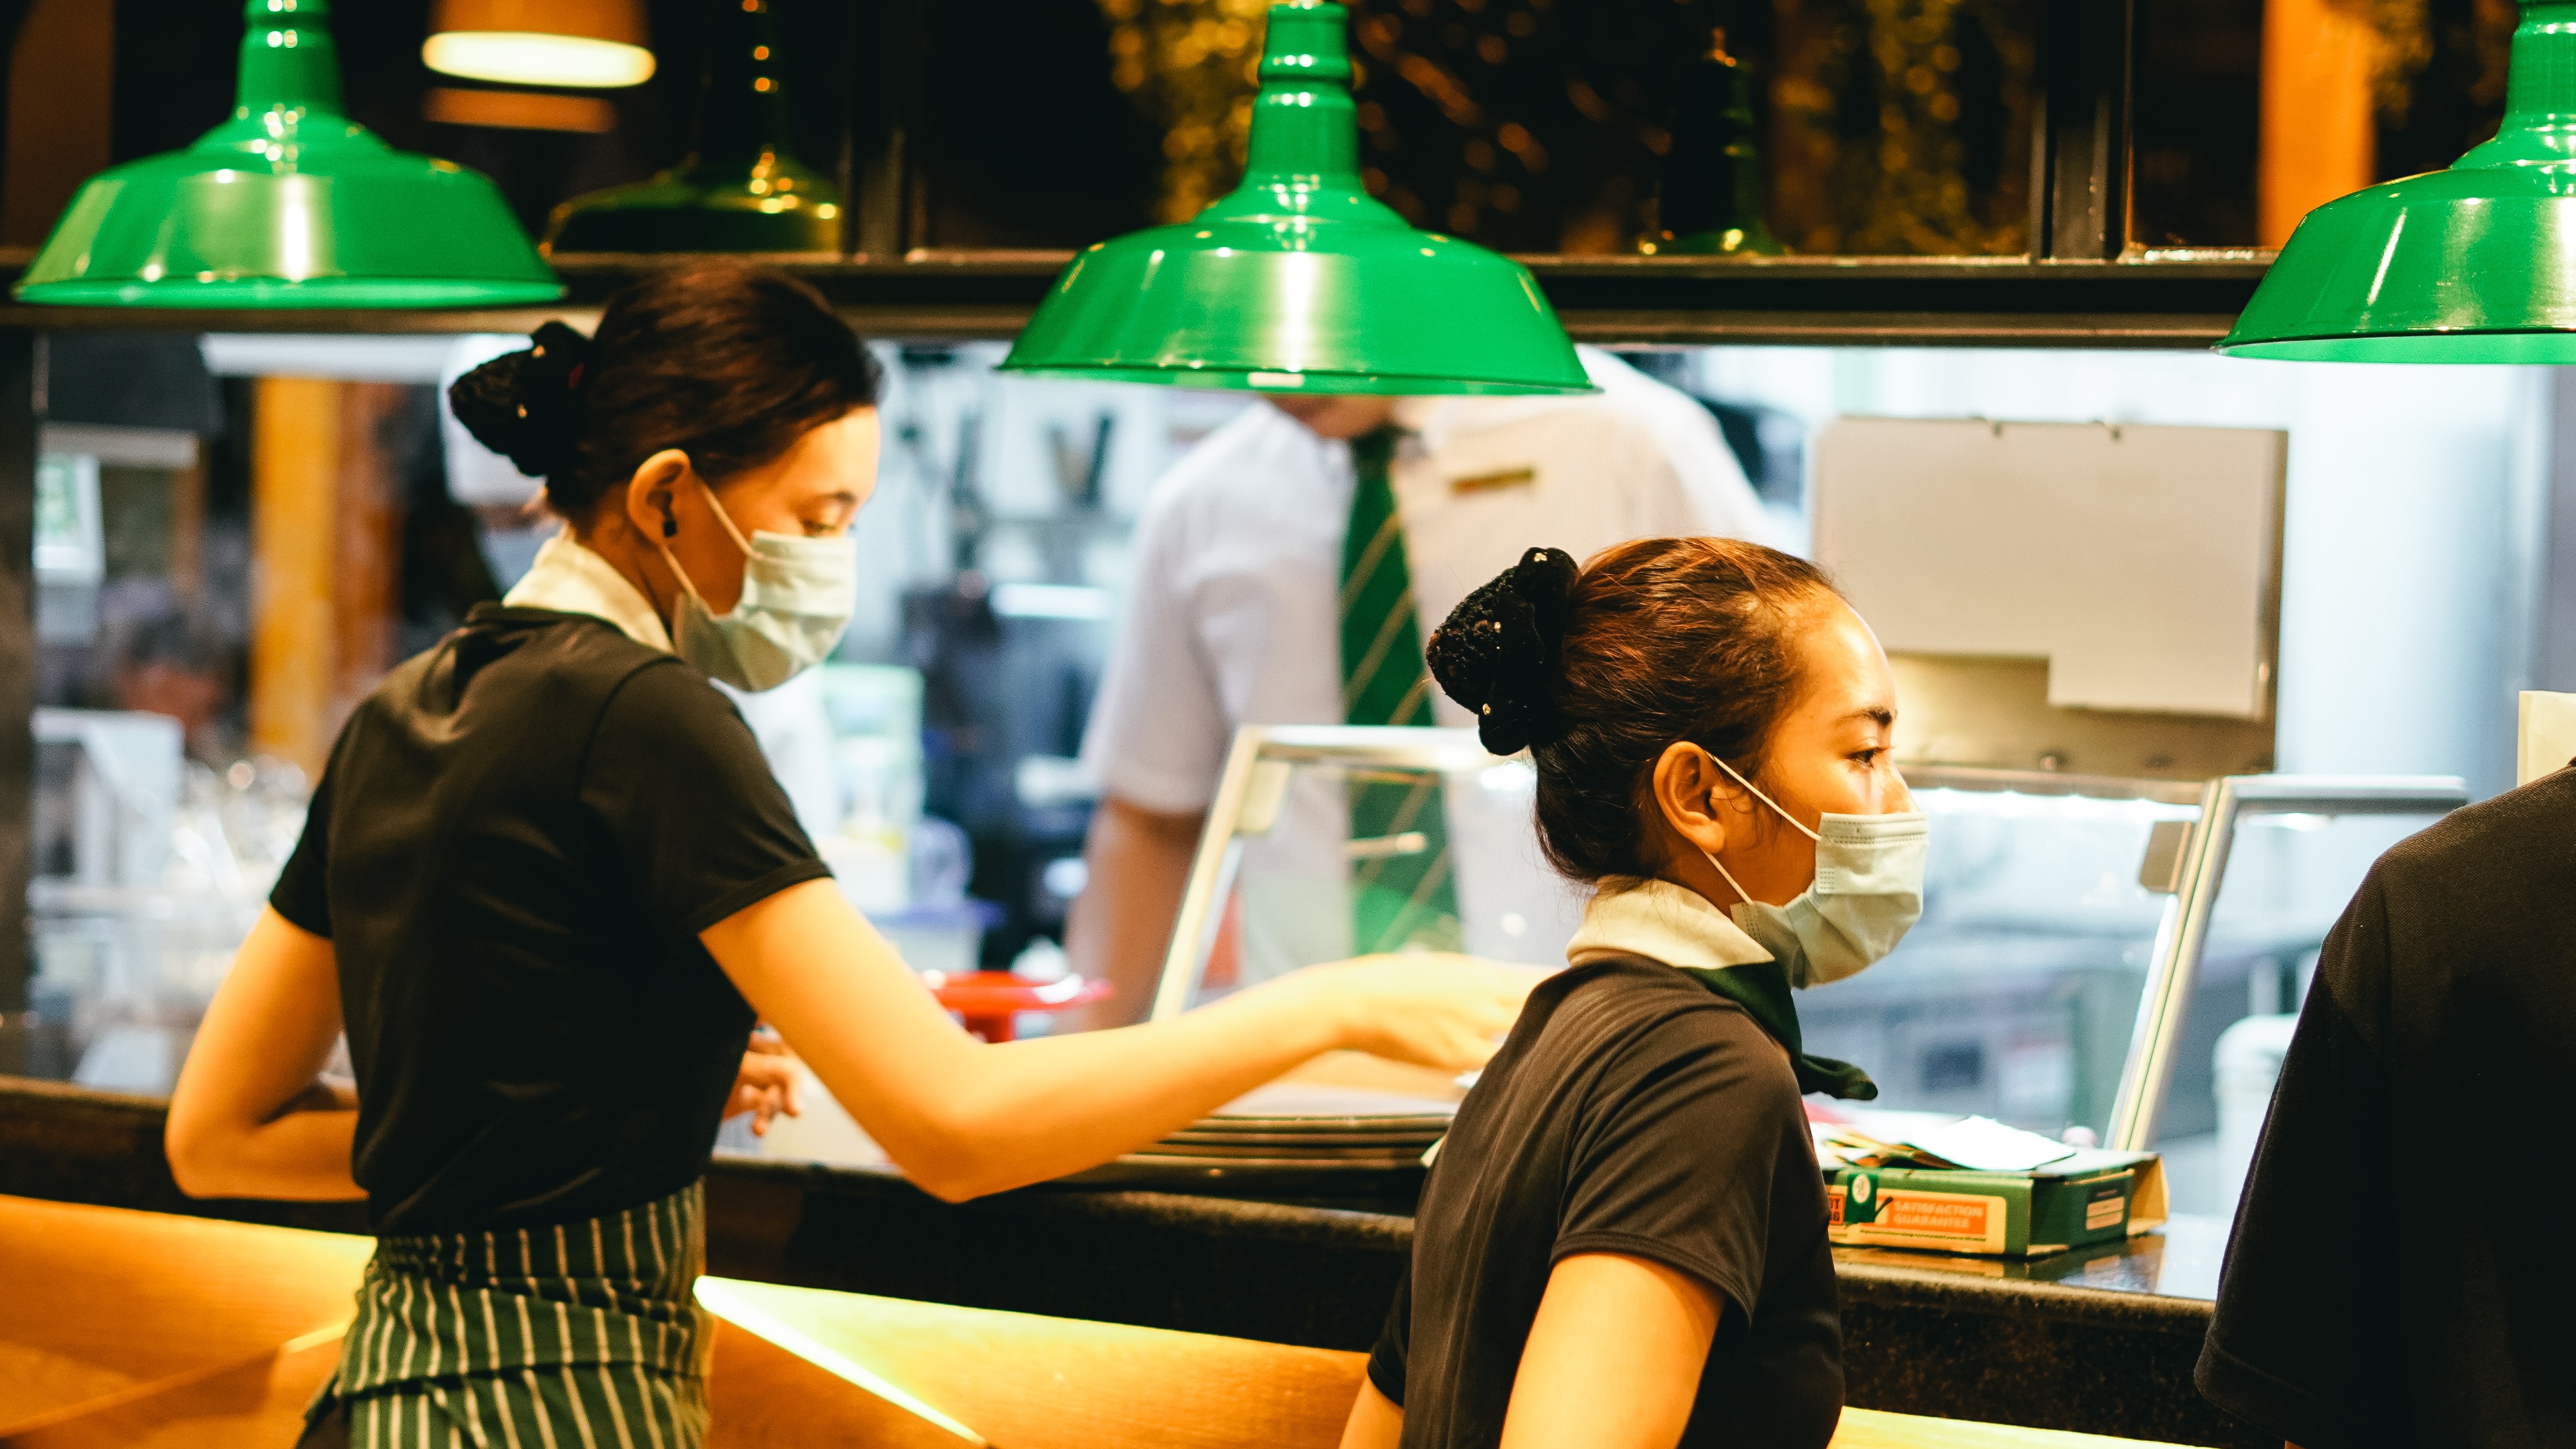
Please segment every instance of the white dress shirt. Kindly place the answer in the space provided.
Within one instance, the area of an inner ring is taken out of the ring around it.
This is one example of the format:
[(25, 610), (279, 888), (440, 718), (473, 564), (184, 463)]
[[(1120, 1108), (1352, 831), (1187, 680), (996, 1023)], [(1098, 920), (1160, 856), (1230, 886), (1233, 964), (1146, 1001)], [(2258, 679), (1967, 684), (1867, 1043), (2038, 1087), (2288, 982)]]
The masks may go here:
[[(1348, 444), (1322, 439), (1274, 408), (1253, 406), (1210, 435), (1161, 480), (1137, 528), (1126, 607), (1083, 748), (1106, 794), (1155, 812), (1193, 813), (1209, 805), (1234, 729), (1243, 724), (1342, 724), (1338, 599), (1341, 557), (1354, 483)], [(1762, 508), (1705, 407), (1602, 352), (1577, 349), (1602, 394), (1578, 397), (1402, 399), (1393, 418), (1405, 431), (1390, 470), (1424, 640), (1459, 601), (1538, 545), (1561, 548), (1579, 559), (1631, 538), (1682, 535), (1766, 536)], [(1300, 790), (1283, 825), (1245, 858), (1248, 882), (1268, 860), (1328, 895), (1341, 877), (1339, 798), (1332, 790)], [(1486, 934), (1476, 920), (1533, 914), (1483, 909), (1473, 897), (1501, 898), (1473, 856), (1495, 833), (1461, 817), (1463, 791), (1450, 790), (1451, 835), (1471, 946)], [(1552, 961), (1580, 915), (1581, 897), (1563, 891), (1544, 908), (1550, 924), (1528, 929), (1526, 948), (1491, 953)], [(1464, 727), (1473, 717), (1434, 689), (1436, 722)], [(1346, 913), (1320, 897), (1304, 913), (1347, 934)], [(1259, 926), (1247, 917), (1246, 960), (1265, 955)], [(1332, 943), (1319, 937), (1289, 954), (1327, 960)], [(1525, 876), (1535, 857), (1514, 845)]]

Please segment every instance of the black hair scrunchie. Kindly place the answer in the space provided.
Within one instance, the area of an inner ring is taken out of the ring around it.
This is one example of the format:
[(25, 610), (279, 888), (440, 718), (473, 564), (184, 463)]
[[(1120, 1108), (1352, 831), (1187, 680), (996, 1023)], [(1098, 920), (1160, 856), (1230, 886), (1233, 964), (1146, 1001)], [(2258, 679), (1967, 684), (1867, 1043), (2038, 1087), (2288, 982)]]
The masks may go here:
[(1476, 713), (1481, 743), (1492, 753), (1505, 756), (1559, 737), (1563, 728), (1551, 702), (1561, 642), (1570, 609), (1570, 591), (1580, 571), (1574, 559), (1563, 550), (1533, 547), (1512, 567), (1464, 599), (1433, 634), (1425, 655), (1435, 680), (1449, 697)]
[(582, 387), (597, 351), (591, 339), (561, 322), (547, 322), (531, 335), (532, 348), (491, 359), (460, 377), (448, 390), (455, 417), (485, 446), (505, 456), (526, 476), (546, 478), (569, 469), (577, 457), (584, 418)]

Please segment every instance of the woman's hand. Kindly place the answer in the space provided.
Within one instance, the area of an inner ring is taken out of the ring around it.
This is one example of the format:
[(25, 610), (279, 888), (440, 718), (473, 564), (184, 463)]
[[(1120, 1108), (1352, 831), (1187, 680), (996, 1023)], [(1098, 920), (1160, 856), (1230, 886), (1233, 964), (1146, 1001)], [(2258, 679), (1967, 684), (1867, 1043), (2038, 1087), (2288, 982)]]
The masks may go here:
[(729, 1118), (748, 1112), (754, 1114), (750, 1128), (755, 1136), (764, 1136), (776, 1115), (800, 1116), (802, 1105), (798, 1088), (798, 1061), (782, 1039), (765, 1025), (754, 1029), (722, 1116)]
[(1296, 971), (1268, 989), (1319, 993), (1341, 1046), (1452, 1073), (1482, 1066), (1517, 1017), (1526, 996), (1544, 975), (1534, 967), (1506, 965), (1452, 953), (1407, 952), (1360, 957)]

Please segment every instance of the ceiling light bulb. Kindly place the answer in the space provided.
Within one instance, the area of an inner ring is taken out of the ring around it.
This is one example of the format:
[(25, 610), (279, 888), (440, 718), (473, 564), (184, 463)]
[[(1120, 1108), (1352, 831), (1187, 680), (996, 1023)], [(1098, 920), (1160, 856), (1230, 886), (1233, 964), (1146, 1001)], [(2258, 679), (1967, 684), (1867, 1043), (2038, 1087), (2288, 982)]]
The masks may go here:
[(432, 35), (423, 46), (423, 62), (433, 70), (462, 77), (510, 84), (591, 88), (616, 88), (636, 85), (652, 77), (656, 64), (653, 52), (640, 46), (583, 37), (533, 32), (487, 31), (451, 31)]

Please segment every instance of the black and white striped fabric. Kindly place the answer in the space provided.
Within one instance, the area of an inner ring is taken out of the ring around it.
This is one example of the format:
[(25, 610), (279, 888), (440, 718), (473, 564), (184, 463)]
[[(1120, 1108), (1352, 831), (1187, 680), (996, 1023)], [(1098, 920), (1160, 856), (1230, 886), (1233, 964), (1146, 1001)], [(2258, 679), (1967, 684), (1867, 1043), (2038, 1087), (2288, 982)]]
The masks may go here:
[(382, 1238), (362, 1282), (337, 1372), (312, 1411), (317, 1419), (340, 1400), (352, 1449), (699, 1449), (708, 1425), (705, 1386), (713, 1329), (692, 1295), (704, 1261), (702, 1184), (610, 1216), (572, 1223), (488, 1232)]

